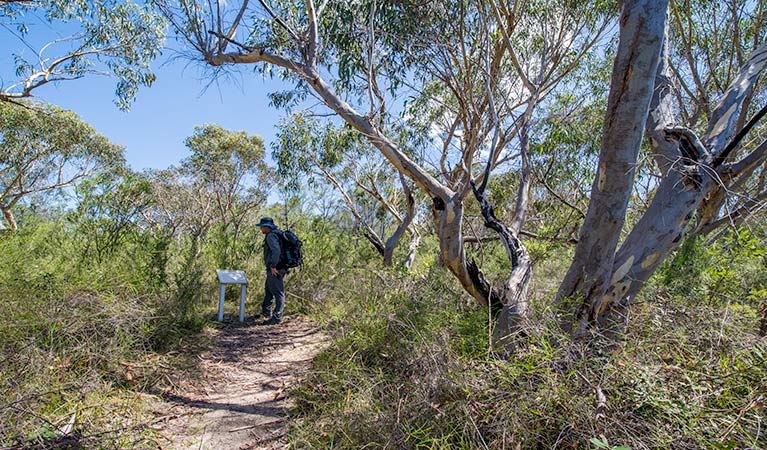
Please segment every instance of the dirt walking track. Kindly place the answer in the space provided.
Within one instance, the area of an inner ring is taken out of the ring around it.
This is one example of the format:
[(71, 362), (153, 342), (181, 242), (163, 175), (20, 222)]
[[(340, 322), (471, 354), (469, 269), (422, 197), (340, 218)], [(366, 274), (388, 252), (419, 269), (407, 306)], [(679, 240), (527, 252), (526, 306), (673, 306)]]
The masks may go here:
[(225, 322), (224, 326), (214, 332), (214, 344), (210, 351), (200, 356), (199, 375), (194, 383), (184, 383), (164, 395), (164, 402), (154, 408), (165, 413), (166, 418), (158, 421), (156, 429), (163, 435), (162, 447), (166, 449), (204, 449), (213, 450), (278, 449), (287, 448), (287, 423), (290, 406), (289, 392), (310, 369), (312, 359), (328, 344), (328, 338), (310, 320), (293, 315), (277, 326), (258, 326), (252, 319), (242, 324), (236, 321)]

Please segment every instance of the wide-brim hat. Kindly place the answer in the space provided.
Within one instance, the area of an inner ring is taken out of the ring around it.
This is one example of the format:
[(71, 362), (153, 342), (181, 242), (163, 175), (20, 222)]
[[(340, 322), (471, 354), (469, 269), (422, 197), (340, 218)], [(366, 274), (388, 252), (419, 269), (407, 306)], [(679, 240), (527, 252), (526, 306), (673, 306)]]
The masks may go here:
[(274, 223), (272, 218), (268, 217), (262, 217), (260, 221), (256, 226), (259, 227), (267, 226), (273, 229), (277, 228), (276, 227)]

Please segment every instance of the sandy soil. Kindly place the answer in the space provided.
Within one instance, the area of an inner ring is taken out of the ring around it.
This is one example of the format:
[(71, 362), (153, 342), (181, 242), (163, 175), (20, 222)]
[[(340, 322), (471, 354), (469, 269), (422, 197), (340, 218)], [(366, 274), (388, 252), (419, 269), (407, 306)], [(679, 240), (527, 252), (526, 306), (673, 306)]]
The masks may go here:
[(249, 449), (278, 449), (287, 448), (286, 434), (291, 403), (289, 393), (310, 369), (312, 360), (328, 343), (327, 337), (308, 319), (301, 317), (289, 317), (280, 325), (266, 326), (258, 325), (251, 320), (241, 324), (236, 321), (225, 322), (223, 327), (214, 331), (214, 345), (210, 351), (200, 356), (199, 372), (192, 382), (181, 383), (163, 395), (164, 401), (153, 408), (159, 415), (154, 427), (163, 437), (163, 449), (203, 449), (218, 450)]

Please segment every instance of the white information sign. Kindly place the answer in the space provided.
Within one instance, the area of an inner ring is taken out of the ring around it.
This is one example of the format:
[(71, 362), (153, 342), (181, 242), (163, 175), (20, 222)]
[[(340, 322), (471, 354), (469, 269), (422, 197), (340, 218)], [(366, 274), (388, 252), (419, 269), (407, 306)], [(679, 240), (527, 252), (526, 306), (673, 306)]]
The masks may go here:
[(227, 284), (247, 284), (246, 276), (244, 271), (234, 270), (223, 270), (219, 269), (217, 272), (218, 278), (220, 283)]
[(247, 288), (247, 279), (244, 271), (234, 270), (224, 270), (220, 269), (216, 271), (220, 284), (220, 293), (218, 315), (218, 321), (223, 321), (224, 300), (225, 294), (225, 288), (226, 284), (237, 284), (241, 285), (241, 290), (239, 314), (239, 321), (244, 322), (244, 310)]

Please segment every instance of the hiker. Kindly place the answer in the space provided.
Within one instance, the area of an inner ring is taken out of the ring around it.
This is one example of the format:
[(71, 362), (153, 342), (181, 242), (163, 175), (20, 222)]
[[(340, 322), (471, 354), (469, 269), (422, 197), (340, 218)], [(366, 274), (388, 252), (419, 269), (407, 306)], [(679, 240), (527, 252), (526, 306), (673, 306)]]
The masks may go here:
[(264, 241), (264, 260), (266, 268), (265, 294), (262, 305), (261, 316), (268, 319), (262, 323), (264, 325), (281, 324), (285, 297), (283, 279), (287, 270), (281, 263), (281, 244), (279, 235), (280, 231), (274, 223), (272, 218), (264, 217), (257, 225), (265, 236)]

